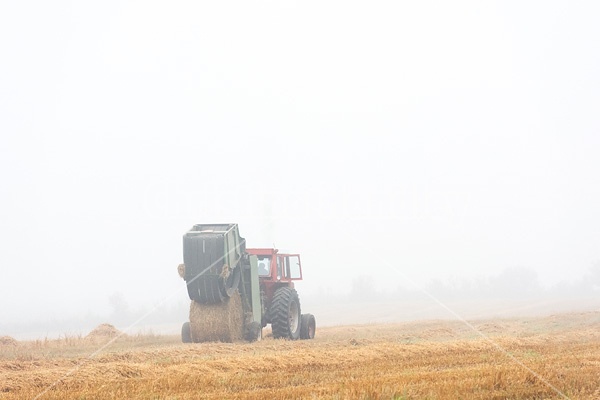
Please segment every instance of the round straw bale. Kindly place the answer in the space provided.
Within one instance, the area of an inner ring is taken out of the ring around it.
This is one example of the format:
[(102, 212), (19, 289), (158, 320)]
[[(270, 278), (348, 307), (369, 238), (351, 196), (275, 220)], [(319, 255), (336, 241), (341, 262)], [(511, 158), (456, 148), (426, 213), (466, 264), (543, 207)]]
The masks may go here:
[(15, 339), (9, 336), (4, 336), (0, 337), (0, 346), (16, 346), (18, 345), (18, 341)]
[(123, 333), (116, 328), (110, 324), (105, 323), (101, 324), (92, 330), (86, 337), (86, 339), (111, 339), (123, 335)]
[(228, 300), (220, 303), (211, 305), (203, 304), (191, 301), (190, 312), (190, 325), (191, 335), (193, 342), (207, 342), (211, 341), (230, 342), (242, 339), (244, 322), (243, 311), (240, 294), (236, 291)]

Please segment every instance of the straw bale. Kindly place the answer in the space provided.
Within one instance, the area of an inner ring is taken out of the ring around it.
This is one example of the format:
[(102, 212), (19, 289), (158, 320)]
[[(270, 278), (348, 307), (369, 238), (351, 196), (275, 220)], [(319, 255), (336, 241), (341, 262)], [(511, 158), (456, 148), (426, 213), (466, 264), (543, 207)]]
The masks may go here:
[(92, 330), (86, 337), (86, 339), (111, 339), (123, 335), (123, 333), (116, 328), (110, 324), (105, 323), (101, 324)]
[(1, 337), (0, 338), (0, 345), (3, 346), (16, 346), (18, 345), (18, 341), (15, 339), (9, 336), (3, 336)]
[(208, 342), (212, 341), (231, 342), (242, 339), (244, 321), (243, 310), (240, 294), (236, 291), (228, 300), (221, 303), (212, 305), (200, 304), (191, 300), (190, 313), (190, 321), (191, 337), (194, 342)]
[(506, 328), (507, 327), (502, 324), (494, 322), (486, 322), (488, 323), (479, 324), (479, 325), (475, 327), (481, 332), (489, 334), (494, 333), (501, 333), (507, 330)]

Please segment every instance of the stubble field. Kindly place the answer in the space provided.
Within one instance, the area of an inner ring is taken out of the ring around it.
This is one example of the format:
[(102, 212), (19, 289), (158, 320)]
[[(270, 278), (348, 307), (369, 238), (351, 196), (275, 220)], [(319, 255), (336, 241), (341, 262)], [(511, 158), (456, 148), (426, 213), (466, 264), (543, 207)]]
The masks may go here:
[(456, 321), (439, 321), (319, 328), (313, 341), (284, 341), (268, 338), (256, 343), (209, 343), (188, 345), (179, 343), (179, 336), (121, 336), (108, 345), (104, 338), (65, 337), (58, 340), (41, 340), (30, 342), (14, 342), (7, 337), (0, 341), (0, 399), (203, 399), (293, 399), (297, 398), (358, 399), (600, 399), (600, 311), (547, 317), (472, 321), (467, 324)]

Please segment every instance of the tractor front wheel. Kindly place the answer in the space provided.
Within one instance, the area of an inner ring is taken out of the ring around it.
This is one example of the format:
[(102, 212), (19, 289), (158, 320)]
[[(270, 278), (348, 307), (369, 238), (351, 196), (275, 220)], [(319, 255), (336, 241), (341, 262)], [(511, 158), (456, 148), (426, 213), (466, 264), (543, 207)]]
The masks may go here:
[(275, 339), (281, 338), (295, 340), (299, 339), (300, 333), (300, 328), (301, 312), (299, 298), (296, 290), (289, 287), (281, 287), (275, 291), (271, 305), (271, 310), (270, 310), (273, 335)]
[(316, 324), (315, 317), (311, 314), (302, 314), (301, 319), (300, 335), (300, 339), (314, 339), (316, 328)]

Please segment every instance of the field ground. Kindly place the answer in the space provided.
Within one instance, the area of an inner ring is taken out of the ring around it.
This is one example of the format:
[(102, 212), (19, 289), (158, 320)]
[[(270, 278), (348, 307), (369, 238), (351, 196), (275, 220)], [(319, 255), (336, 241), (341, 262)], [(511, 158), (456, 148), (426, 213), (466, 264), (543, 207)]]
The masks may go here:
[(365, 399), (600, 399), (600, 311), (557, 315), (541, 318), (520, 318), (470, 321), (469, 325), (455, 321), (435, 321), (329, 327), (318, 329), (315, 340), (290, 342), (267, 338), (257, 343), (210, 343), (187, 345), (179, 343), (179, 337), (146, 335), (122, 337), (102, 349), (102, 341), (78, 337), (22, 342), (0, 341), (0, 399), (120, 399), (130, 398), (151, 399), (274, 399), (315, 398), (338, 399), (354, 398)]

